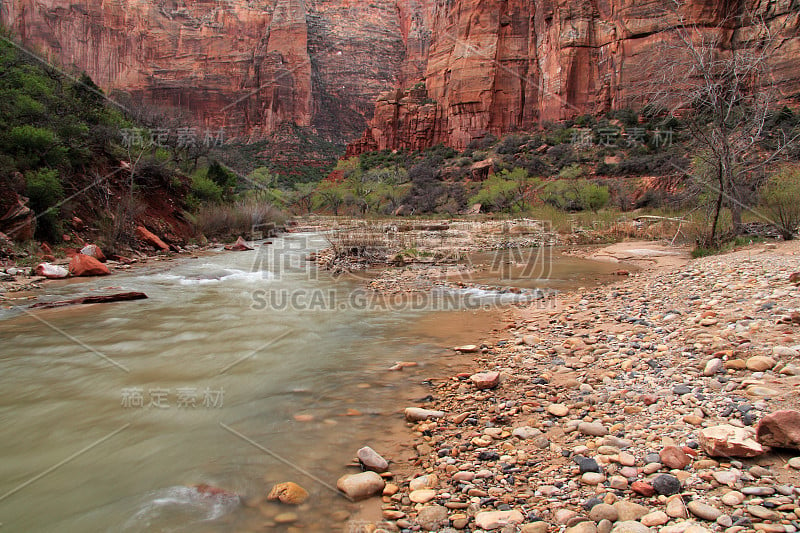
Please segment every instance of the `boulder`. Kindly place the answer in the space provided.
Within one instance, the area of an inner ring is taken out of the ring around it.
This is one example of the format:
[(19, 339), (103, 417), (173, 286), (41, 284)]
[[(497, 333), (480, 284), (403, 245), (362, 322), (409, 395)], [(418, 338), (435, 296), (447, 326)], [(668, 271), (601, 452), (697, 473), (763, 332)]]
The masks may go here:
[(500, 380), (500, 373), (495, 371), (485, 372), (473, 374), (470, 378), (470, 380), (475, 386), (479, 390), (496, 388)]
[(157, 236), (142, 226), (138, 226), (135, 231), (135, 234), (138, 239), (143, 241), (153, 247), (159, 250), (164, 251), (169, 251), (169, 246), (165, 243)]
[(89, 244), (85, 246), (80, 250), (81, 254), (92, 257), (96, 259), (101, 262), (106, 262), (106, 258), (101, 249), (97, 245), (93, 244)]
[(792, 410), (780, 410), (763, 417), (759, 422), (756, 432), (756, 438), (759, 443), (768, 446), (800, 450), (800, 411)]
[(365, 470), (373, 471), (379, 473), (388, 471), (389, 466), (388, 461), (370, 447), (366, 446), (358, 450), (357, 455), (358, 459)]
[(69, 264), (69, 273), (74, 276), (98, 276), (109, 275), (110, 273), (109, 269), (98, 260), (91, 256), (80, 254), (74, 255)]
[(337, 482), (337, 488), (345, 494), (350, 499), (354, 501), (362, 500), (378, 494), (382, 492), (385, 486), (385, 482), (377, 473), (370, 471), (362, 473), (342, 476)]
[(49, 279), (58, 279), (65, 278), (69, 275), (69, 271), (61, 266), (44, 262), (37, 265), (34, 269), (34, 275), (43, 276)]
[(754, 457), (764, 453), (763, 447), (751, 437), (751, 433), (744, 428), (740, 428), (727, 424), (705, 428), (699, 432), (699, 442), (705, 453), (712, 457)]
[(267, 497), (268, 500), (273, 501), (277, 500), (283, 503), (293, 505), (298, 505), (304, 502), (308, 497), (308, 492), (296, 483), (292, 482), (284, 482), (275, 485), (270, 492)]
[(240, 236), (235, 242), (234, 244), (225, 247), (226, 250), (235, 251), (244, 251), (253, 250), (253, 248), (247, 245), (246, 241)]

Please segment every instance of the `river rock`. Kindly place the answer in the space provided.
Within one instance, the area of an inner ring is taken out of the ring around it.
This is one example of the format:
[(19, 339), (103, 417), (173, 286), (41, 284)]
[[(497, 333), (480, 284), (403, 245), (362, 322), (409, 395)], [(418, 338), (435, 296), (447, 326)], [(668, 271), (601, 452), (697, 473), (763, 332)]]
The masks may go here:
[(95, 244), (89, 244), (80, 249), (80, 253), (84, 255), (92, 257), (96, 259), (101, 262), (106, 262), (106, 258), (101, 249)]
[(44, 262), (37, 265), (34, 269), (34, 275), (43, 276), (49, 279), (60, 279), (65, 278), (69, 275), (69, 271), (65, 268), (61, 266)]
[(309, 495), (307, 491), (297, 484), (293, 482), (283, 482), (275, 485), (266, 498), (271, 501), (278, 500), (284, 504), (298, 505), (302, 503), (307, 499)]
[(690, 457), (680, 448), (676, 446), (666, 446), (659, 454), (660, 462), (669, 468), (682, 470), (688, 466), (691, 462)]
[(477, 527), (482, 529), (491, 530), (502, 528), (510, 524), (521, 524), (524, 520), (524, 515), (519, 511), (513, 509), (508, 511), (483, 511), (475, 515), (475, 522)]
[(727, 424), (705, 428), (699, 432), (699, 443), (706, 454), (713, 457), (754, 457), (764, 453), (763, 447), (751, 437), (751, 433), (744, 428), (740, 428)]
[(722, 371), (724, 367), (722, 359), (718, 358), (713, 358), (706, 363), (703, 371), (703, 375), (709, 377), (714, 375)]
[(635, 521), (625, 521), (616, 523), (610, 533), (648, 533), (652, 532), (651, 528), (650, 528), (639, 522)]
[(602, 503), (592, 507), (588, 514), (591, 521), (598, 522), (605, 519), (615, 523), (619, 518), (619, 514), (616, 508), (610, 504)]
[(385, 486), (384, 480), (375, 472), (370, 471), (362, 473), (342, 476), (337, 482), (337, 488), (343, 492), (352, 500), (356, 501), (368, 498), (381, 492)]
[(431, 489), (418, 489), (420, 490), (415, 490), (409, 493), (408, 497), (412, 502), (417, 503), (423, 504), (428, 502), (436, 497), (436, 491)]
[(513, 429), (512, 434), (513, 436), (523, 440), (528, 439), (534, 438), (542, 435), (542, 431), (536, 428), (528, 426), (521, 426)]
[(667, 499), (665, 510), (667, 515), (673, 518), (688, 518), (688, 512), (685, 504), (682, 497), (675, 495)]
[(724, 494), (721, 498), (722, 503), (728, 506), (738, 506), (744, 501), (745, 497), (743, 493), (733, 490)]
[(613, 506), (618, 515), (618, 520), (623, 522), (628, 521), (634, 521), (639, 519), (649, 513), (649, 508), (639, 504), (625, 500), (621, 500), (614, 503)]
[(587, 422), (581, 422), (578, 426), (578, 431), (583, 434), (589, 436), (604, 436), (608, 434), (608, 429), (602, 424), (597, 422), (593, 423)]
[(253, 250), (241, 236), (239, 236), (234, 244), (225, 247), (226, 250), (233, 251), (246, 251)]
[[(438, 482), (438, 477), (433, 474), (416, 477), (409, 482), (409, 489), (413, 491), (430, 488), (434, 488)], [(474, 475), (475, 474), (469, 473), (470, 474)]]
[(597, 533), (597, 526), (592, 522), (588, 521), (584, 521), (572, 526), (567, 528), (563, 533)]
[(756, 372), (762, 372), (771, 369), (775, 366), (776, 362), (772, 357), (766, 356), (753, 356), (748, 358), (746, 362), (746, 369)]
[(719, 509), (698, 500), (693, 500), (686, 505), (687, 509), (695, 516), (704, 520), (714, 521), (723, 514)]
[(432, 505), (426, 506), (419, 510), (416, 520), (419, 525), (426, 531), (436, 531), (448, 523), (448, 509), (439, 505)]
[(569, 412), (569, 409), (567, 405), (559, 403), (555, 403), (548, 405), (547, 410), (548, 413), (554, 416), (561, 417), (567, 416)]
[(358, 450), (357, 455), (358, 459), (365, 470), (369, 470), (380, 473), (388, 470), (389, 466), (388, 462), (379, 454), (369, 446), (366, 446)]
[(663, 511), (658, 510), (653, 512), (649, 513), (641, 518), (640, 521), (643, 525), (650, 527), (660, 526), (666, 524), (671, 518)]
[(409, 421), (424, 421), (430, 419), (436, 419), (444, 417), (446, 415), (443, 411), (423, 409), (424, 408), (410, 407), (405, 409), (405, 418)]
[(471, 344), (467, 345), (458, 346), (454, 347), (454, 350), (459, 352), (466, 353), (473, 353), (479, 351), (480, 348), (477, 345)]
[(769, 446), (783, 448), (800, 449), (800, 411), (792, 410), (780, 410), (763, 417), (759, 422), (756, 432), (756, 437), (759, 443)]
[(109, 275), (110, 273), (108, 268), (98, 260), (91, 256), (80, 254), (75, 254), (72, 258), (69, 264), (69, 270), (70, 274), (77, 277), (88, 276), (98, 276)]
[(677, 494), (681, 489), (681, 483), (676, 477), (669, 474), (661, 474), (654, 479), (652, 483), (655, 492), (662, 495), (668, 495)]
[(475, 386), (479, 390), (496, 388), (500, 380), (500, 373), (495, 371), (483, 372), (474, 374), (470, 376), (470, 380)]

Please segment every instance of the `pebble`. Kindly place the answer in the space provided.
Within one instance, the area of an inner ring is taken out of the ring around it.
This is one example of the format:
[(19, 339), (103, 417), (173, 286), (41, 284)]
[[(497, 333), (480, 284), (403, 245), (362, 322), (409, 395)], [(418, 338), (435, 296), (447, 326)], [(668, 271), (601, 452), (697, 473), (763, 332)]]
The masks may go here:
[(670, 495), (678, 493), (681, 489), (681, 483), (676, 477), (668, 474), (662, 474), (653, 479), (652, 485), (656, 493), (663, 495)]
[(608, 434), (608, 430), (602, 423), (597, 423), (581, 422), (578, 426), (578, 431), (583, 434), (589, 436), (604, 436)]
[(697, 500), (693, 500), (688, 503), (686, 507), (693, 515), (704, 520), (713, 521), (717, 520), (722, 514), (720, 510), (703, 502)]
[(510, 524), (521, 524), (524, 520), (524, 515), (519, 511), (513, 509), (508, 511), (488, 511), (480, 512), (475, 515), (475, 522), (477, 527), (482, 529), (491, 530), (498, 529)]

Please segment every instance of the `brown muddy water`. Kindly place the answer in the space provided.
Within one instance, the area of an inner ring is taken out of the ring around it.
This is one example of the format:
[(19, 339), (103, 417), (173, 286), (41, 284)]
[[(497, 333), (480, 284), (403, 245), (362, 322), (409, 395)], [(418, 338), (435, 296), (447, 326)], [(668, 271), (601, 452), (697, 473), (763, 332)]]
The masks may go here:
[[(364, 509), (340, 497), (333, 488), (339, 476), (357, 470), (348, 466), (359, 447), (369, 445), (393, 460), (409, 456), (402, 409), (429, 393), (425, 381), (452, 364), (450, 345), (479, 342), (503, 313), (497, 308), (481, 310), (493, 297), (489, 290), (463, 301), (461, 308), (439, 307), (434, 299), (376, 304), (355, 280), (333, 280), (303, 260), (309, 252), (327, 246), (319, 234), (290, 234), (252, 252), (222, 253), (85, 281), (48, 283), (41, 302), (116, 291), (144, 291), (149, 300), (38, 311), (15, 308), (0, 311), (0, 532), (162, 531), (166, 532), (279, 531), (349, 531)], [(555, 255), (545, 271), (527, 274), (530, 286), (563, 288), (590, 285), (608, 277), (614, 266)], [(273, 484), (293, 480), (309, 490), (309, 501), (298, 508), (263, 501)], [(221, 488), (241, 496), (242, 501), (194, 489), (199, 483)], [(397, 361), (417, 361), (420, 366), (399, 372), (387, 371)], [(295, 518), (288, 526), (277, 522)]]

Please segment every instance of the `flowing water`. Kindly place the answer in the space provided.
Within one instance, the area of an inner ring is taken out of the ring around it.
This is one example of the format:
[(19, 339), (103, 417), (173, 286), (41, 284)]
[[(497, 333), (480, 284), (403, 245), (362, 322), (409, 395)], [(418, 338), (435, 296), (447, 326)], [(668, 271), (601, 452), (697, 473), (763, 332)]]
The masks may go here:
[[(323, 237), (313, 234), (293, 234), (250, 252), (230, 252), (150, 266), (109, 278), (49, 283), (43, 301), (110, 292), (143, 291), (150, 298), (140, 301), (33, 311), (12, 308), (0, 316), (0, 453), (0, 531), (185, 531), (342, 530), (346, 514), (360, 510), (337, 494), (333, 486), (355, 454), (363, 444), (402, 456), (400, 442), (408, 437), (399, 411), (428, 393), (421, 382), (435, 373), (450, 351), (442, 346), (478, 341), (476, 328), (465, 339), (444, 324), (465, 325), (465, 315), (488, 325), (497, 312), (436, 311), (428, 300), (418, 305), (372, 306), (356, 280), (332, 280), (303, 260), (310, 251), (326, 246)], [(572, 286), (593, 283), (610, 273), (612, 265), (556, 258), (539, 286)], [(307, 504), (292, 508), (262, 500), (275, 482), (297, 481), (311, 493)], [(397, 361), (418, 361), (420, 366), (400, 372), (387, 371)], [(195, 487), (204, 484), (242, 495), (243, 505), (229, 495)], [(287, 512), (298, 515), (292, 526), (277, 525)], [(422, 330), (409, 325), (435, 324)]]

